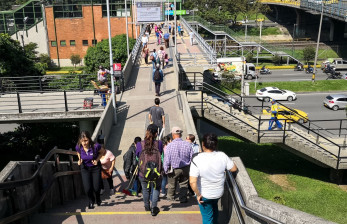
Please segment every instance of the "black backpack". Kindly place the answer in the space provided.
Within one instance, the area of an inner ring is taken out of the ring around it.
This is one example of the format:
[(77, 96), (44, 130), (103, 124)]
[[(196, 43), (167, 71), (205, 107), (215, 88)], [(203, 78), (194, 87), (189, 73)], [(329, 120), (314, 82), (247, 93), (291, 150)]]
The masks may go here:
[(160, 72), (158, 69), (154, 72), (154, 81), (160, 81), (161, 77)]
[(141, 142), (142, 147), (142, 151), (139, 158), (139, 170), (140, 172), (148, 183), (147, 188), (149, 188), (151, 182), (154, 183), (154, 187), (157, 179), (160, 178), (161, 174), (162, 165), (161, 161), (161, 157), (160, 153), (158, 149), (158, 141), (154, 141), (154, 148), (156, 148), (151, 155), (145, 153), (144, 148), (144, 141)]

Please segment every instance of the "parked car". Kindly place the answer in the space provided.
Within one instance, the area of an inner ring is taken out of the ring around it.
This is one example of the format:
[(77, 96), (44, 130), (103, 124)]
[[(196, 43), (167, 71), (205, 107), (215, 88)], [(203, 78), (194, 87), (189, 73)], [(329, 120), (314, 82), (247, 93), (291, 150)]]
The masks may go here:
[(337, 95), (329, 95), (324, 99), (323, 104), (325, 107), (333, 109), (335, 111), (339, 110), (340, 109), (345, 109), (347, 105), (347, 95), (339, 94), (335, 94)]
[[(308, 114), (301, 110), (284, 107), (279, 106), (278, 110), (278, 114), (277, 118), (280, 119), (286, 119), (288, 123), (289, 122), (295, 122), (293, 121), (303, 124), (301, 123), (306, 123), (308, 120)], [(269, 115), (271, 114), (271, 111), (268, 109), (269, 110), (264, 109), (262, 114)]]
[(282, 90), (276, 87), (266, 87), (256, 91), (256, 96), (258, 100), (263, 100), (269, 103), (270, 99), (281, 100), (285, 100), (292, 101), (297, 99), (296, 95), (294, 92), (287, 90)]

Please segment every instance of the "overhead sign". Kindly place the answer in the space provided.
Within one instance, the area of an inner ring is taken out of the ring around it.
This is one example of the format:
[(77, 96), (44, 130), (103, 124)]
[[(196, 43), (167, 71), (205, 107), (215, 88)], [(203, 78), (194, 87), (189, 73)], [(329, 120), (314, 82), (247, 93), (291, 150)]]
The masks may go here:
[(137, 22), (154, 22), (163, 21), (163, 3), (161, 2), (137, 2), (136, 4), (137, 18)]
[[(186, 15), (187, 14), (186, 10), (176, 10), (176, 15)], [(169, 15), (174, 15), (174, 10), (166, 10), (165, 13), (165, 15), (168, 15), (169, 12)]]
[(116, 71), (121, 71), (122, 70), (121, 65), (121, 63), (114, 63), (113, 66), (113, 70)]

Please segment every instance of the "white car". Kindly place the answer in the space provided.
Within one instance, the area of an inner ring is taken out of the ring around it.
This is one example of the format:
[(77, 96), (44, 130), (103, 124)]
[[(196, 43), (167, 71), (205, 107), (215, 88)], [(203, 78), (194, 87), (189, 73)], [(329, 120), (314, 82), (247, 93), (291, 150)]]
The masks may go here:
[(266, 87), (256, 91), (256, 96), (258, 100), (263, 100), (267, 102), (268, 102), (272, 99), (279, 100), (283, 100), (292, 101), (297, 99), (296, 95), (294, 92), (287, 90), (283, 90), (279, 89), (276, 87)]

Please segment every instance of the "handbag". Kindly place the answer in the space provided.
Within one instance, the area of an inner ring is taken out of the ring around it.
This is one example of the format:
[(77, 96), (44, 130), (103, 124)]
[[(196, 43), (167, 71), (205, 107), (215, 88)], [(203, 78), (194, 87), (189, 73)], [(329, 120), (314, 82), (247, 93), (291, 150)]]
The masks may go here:
[(107, 170), (103, 169), (101, 169), (101, 175), (102, 179), (107, 179), (113, 176), (111, 175), (113, 174), (108, 173)]
[(143, 59), (144, 58), (146, 57), (146, 53), (143, 52), (142, 55)]
[(150, 57), (150, 60), (154, 61), (154, 56), (152, 54)]

